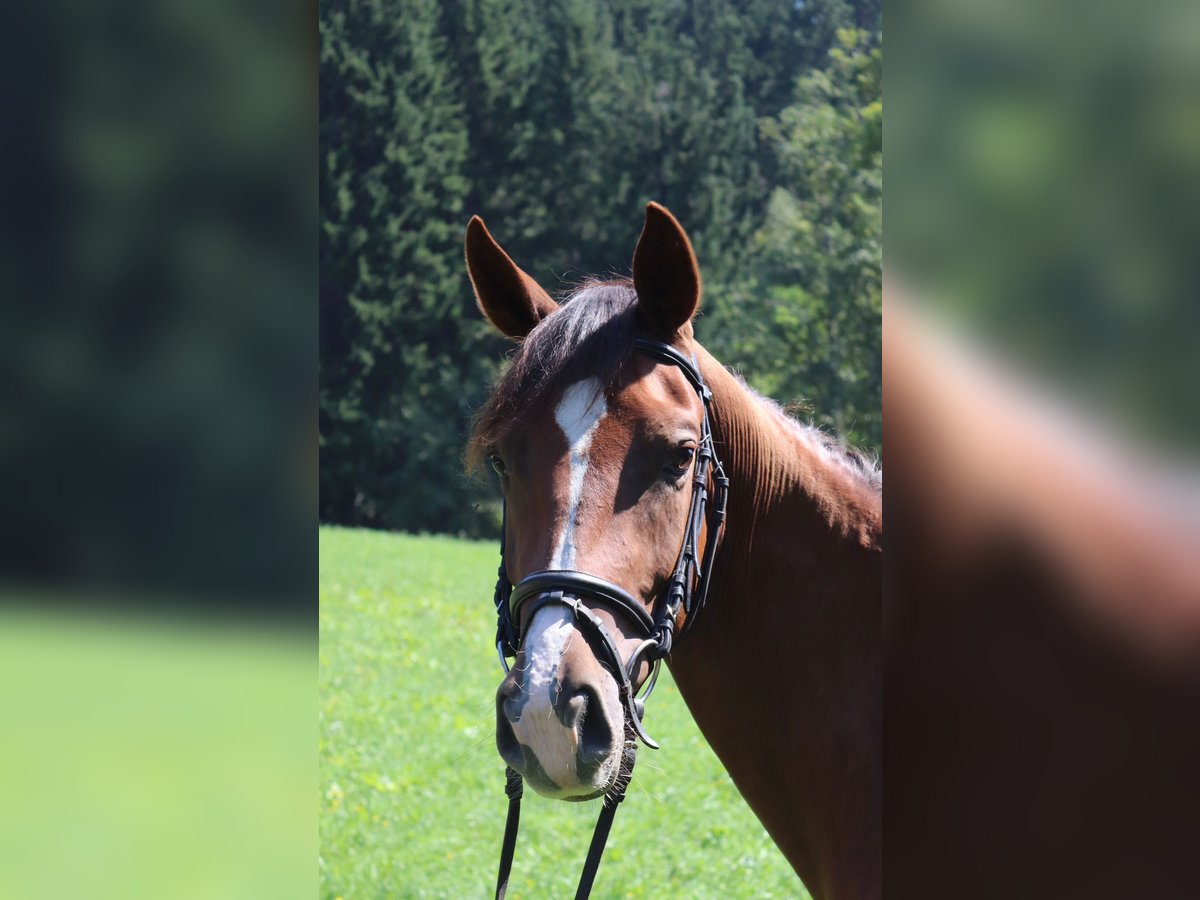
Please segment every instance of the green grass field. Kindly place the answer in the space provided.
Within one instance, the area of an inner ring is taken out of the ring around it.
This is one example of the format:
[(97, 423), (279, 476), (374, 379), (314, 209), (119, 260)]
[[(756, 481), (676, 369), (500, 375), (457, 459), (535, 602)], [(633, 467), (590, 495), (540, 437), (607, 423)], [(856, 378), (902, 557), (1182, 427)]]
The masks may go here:
[[(494, 544), (327, 528), (320, 535), (320, 885), (323, 898), (491, 897), (505, 817), (504, 768), (494, 748), (494, 693), (502, 674), (493, 648), (494, 618), (490, 604), (498, 555)], [(666, 670), (646, 716), (648, 729), (663, 745), (657, 752), (642, 748), (629, 795), (618, 815), (593, 892), (594, 897), (805, 897), (800, 883), (741, 798), (692, 721)], [(597, 803), (577, 804), (549, 801), (527, 790), (509, 897), (572, 896), (598, 811)]]

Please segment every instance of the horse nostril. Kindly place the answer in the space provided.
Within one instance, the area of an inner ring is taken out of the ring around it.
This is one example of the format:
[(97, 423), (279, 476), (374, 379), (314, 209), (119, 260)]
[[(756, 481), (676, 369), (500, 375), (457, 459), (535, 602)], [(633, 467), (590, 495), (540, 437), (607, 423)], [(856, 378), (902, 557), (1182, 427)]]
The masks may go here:
[(579, 756), (582, 761), (602, 760), (612, 752), (615, 732), (598, 695), (590, 687), (581, 687), (555, 705), (564, 726), (571, 728), (576, 732)]
[(514, 698), (503, 699), (500, 704), (504, 718), (510, 723), (516, 724), (520, 719), (524, 704), (520, 701)]
[(518, 767), (523, 763), (523, 751), (512, 727), (512, 723), (518, 720), (520, 715), (520, 707), (515, 705), (515, 700), (504, 697), (504, 692), (500, 691), (497, 697), (497, 710), (496, 743), (500, 756), (509, 766)]
[(496, 698), (498, 715), (509, 722), (515, 724), (520, 720), (525, 703), (528, 699), (521, 686), (511, 672), (502, 681), (497, 691)]
[(588, 691), (578, 690), (569, 694), (564, 691), (556, 699), (554, 707), (560, 722), (567, 728), (574, 729), (581, 718), (585, 718), (591, 701)]

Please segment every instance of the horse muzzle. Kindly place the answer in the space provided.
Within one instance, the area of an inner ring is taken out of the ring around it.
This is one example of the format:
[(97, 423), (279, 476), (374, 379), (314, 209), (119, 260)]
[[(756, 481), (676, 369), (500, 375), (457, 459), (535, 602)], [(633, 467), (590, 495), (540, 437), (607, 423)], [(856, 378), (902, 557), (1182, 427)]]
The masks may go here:
[(497, 748), (507, 764), (526, 778), (530, 785), (542, 795), (563, 799), (587, 799), (606, 792), (615, 781), (623, 749), (624, 717), (617, 684), (608, 671), (599, 664), (576, 632), (568, 638), (566, 650), (553, 665), (549, 678), (539, 677), (547, 671), (544, 663), (530, 665), (519, 659), (497, 690)]

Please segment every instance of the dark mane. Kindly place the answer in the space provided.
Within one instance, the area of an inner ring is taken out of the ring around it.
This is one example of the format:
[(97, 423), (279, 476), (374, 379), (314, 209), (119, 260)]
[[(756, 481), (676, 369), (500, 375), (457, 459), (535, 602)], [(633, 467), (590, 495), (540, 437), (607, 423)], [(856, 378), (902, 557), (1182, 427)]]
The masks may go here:
[(508, 371), (501, 377), (490, 398), (476, 415), (467, 451), (468, 469), (477, 470), (485, 457), (487, 448), (503, 438), (532, 409), (536, 409), (557, 386), (591, 375), (608, 387), (631, 352), (636, 331), (636, 295), (630, 278), (606, 281), (586, 280), (564, 300), (558, 310), (538, 324), (522, 342)]

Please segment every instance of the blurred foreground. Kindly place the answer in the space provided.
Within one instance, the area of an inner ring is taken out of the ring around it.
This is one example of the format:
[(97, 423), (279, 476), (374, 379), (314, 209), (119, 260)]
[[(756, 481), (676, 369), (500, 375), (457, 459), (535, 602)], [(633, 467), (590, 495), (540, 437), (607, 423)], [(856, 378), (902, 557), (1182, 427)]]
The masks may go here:
[(921, 3), (889, 18), (887, 173), (884, 384), (888, 549), (885, 705), (885, 869), (889, 897), (1200, 897), (1195, 838), (1200, 829), (1200, 502), (1200, 375), (1197, 241), (1200, 229), (1200, 7), (1187, 3)]
[(317, 847), (312, 791), (316, 777), (315, 671), (313, 638), (219, 623), (60, 616), (11, 608), (0, 611), (0, 704), (4, 717), (0, 764), (0, 897), (60, 900), (87, 898), (294, 898), (312, 895)]
[(11, 7), (0, 39), (5, 133), (0, 155), (0, 716), (0, 898), (249, 898), (310, 896), (315, 877), (315, 640), (296, 623), (315, 623), (315, 184), (315, 43), (307, 7), (276, 3), (52, 1)]
[(1031, 383), (905, 300), (892, 285), (885, 289), (885, 383), (889, 464), (886, 509), (890, 558), (885, 606), (885, 864), (889, 894), (902, 897), (1194, 897), (1200, 894), (1194, 839), (1200, 828), (1200, 591), (1200, 513), (1195, 475), (1141, 442), (1116, 436), (1053, 393)]
[(315, 560), (314, 408), (316, 396), (315, 84), (310, 27), (290, 4), (230, 2), (104, 3), (52, 0), (14, 9), (3, 40), (5, 140), (0, 151), (0, 493), (0, 587), (55, 584), (77, 604), (104, 592), (176, 605), (312, 613)]

